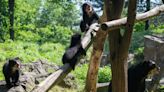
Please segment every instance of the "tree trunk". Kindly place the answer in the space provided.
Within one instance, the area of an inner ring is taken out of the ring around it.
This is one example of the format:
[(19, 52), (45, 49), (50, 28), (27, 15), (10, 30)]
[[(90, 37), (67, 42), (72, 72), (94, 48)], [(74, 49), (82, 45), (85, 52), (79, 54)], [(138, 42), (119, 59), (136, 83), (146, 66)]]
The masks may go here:
[[(146, 11), (149, 11), (150, 9), (150, 0), (146, 0), (146, 6), (147, 4), (146, 9)], [(149, 21), (148, 19), (145, 23), (145, 30), (148, 30), (149, 26)]]
[(9, 11), (9, 16), (10, 24), (9, 29), (10, 35), (10, 39), (14, 40), (14, 4), (15, 0), (10, 0), (8, 1)]
[[(122, 36), (120, 33), (120, 29), (112, 30), (114, 31), (109, 32), (109, 36), (110, 52), (110, 56), (112, 72), (112, 92), (128, 92), (127, 73), (128, 66), (127, 61), (129, 45), (130, 44), (131, 36), (133, 28), (134, 23), (135, 21), (136, 11), (136, 0), (130, 0), (129, 2), (128, 11), (128, 15), (126, 27), (126, 30)], [(115, 19), (116, 19), (120, 18), (124, 1), (125, 0), (111, 0), (112, 5), (113, 4), (110, 10), (111, 10), (111, 14), (108, 14), (112, 16), (108, 16), (107, 14), (107, 19), (110, 20), (110, 18)]]
[[(109, 37), (108, 40), (109, 38), (110, 57), (112, 73), (112, 92), (128, 92), (127, 87), (127, 63), (124, 59), (122, 55), (121, 57), (119, 51), (121, 38), (122, 38), (120, 34), (120, 30), (119, 28), (114, 30), (108, 33)], [(107, 12), (107, 21), (116, 20), (114, 19), (119, 19), (121, 16), (122, 11), (124, 2), (124, 0), (108, 0), (108, 4), (110, 4), (107, 8), (108, 8), (106, 12)]]
[[(97, 87), (96, 89), (98, 70), (100, 64), (100, 60), (103, 50), (104, 43), (107, 35), (107, 32), (100, 30), (97, 32), (97, 34), (93, 41), (93, 49), (90, 61), (89, 68), (87, 73), (87, 77), (86, 81), (85, 90), (87, 92), (97, 92)], [(105, 12), (102, 13), (104, 14), (100, 17), (99, 21), (100, 19), (100, 23), (101, 23), (106, 21)], [(103, 11), (105, 11), (104, 9)]]

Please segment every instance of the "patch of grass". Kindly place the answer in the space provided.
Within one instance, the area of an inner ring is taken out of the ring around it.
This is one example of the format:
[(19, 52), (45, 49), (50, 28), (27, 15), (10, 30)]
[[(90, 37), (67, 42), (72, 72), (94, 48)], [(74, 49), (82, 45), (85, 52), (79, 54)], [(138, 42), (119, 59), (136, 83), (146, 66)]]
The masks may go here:
[(77, 90), (73, 89), (64, 88), (59, 86), (55, 86), (51, 88), (48, 92), (79, 92)]
[(83, 90), (85, 85), (86, 79), (88, 68), (88, 64), (84, 64), (80, 66), (77, 66), (74, 71), (72, 71), (72, 72), (75, 77), (76, 81), (77, 81), (79, 90)]
[(10, 58), (16, 57), (20, 57), (22, 61), (27, 63), (28, 62), (35, 61), (39, 59), (45, 59), (49, 61), (53, 62), (59, 65), (63, 64), (61, 62), (61, 58), (64, 52), (63, 52), (65, 48), (64, 46), (58, 43), (45, 43), (41, 45), (37, 45), (39, 44), (32, 42), (28, 42), (14, 41), (16, 42), (11, 41), (7, 41), (4, 43), (0, 43), (0, 62), (4, 61)]
[(2, 72), (2, 68), (4, 64), (4, 62), (0, 62), (0, 80), (4, 80), (4, 76)]
[[(78, 84), (79, 90), (83, 90), (85, 86), (86, 79), (88, 68), (88, 64), (85, 64), (81, 66), (77, 66), (75, 70), (72, 72), (75, 77)], [(106, 67), (99, 68), (98, 75), (98, 82), (101, 83), (109, 82), (111, 79), (111, 70), (109, 66), (104, 66)]]

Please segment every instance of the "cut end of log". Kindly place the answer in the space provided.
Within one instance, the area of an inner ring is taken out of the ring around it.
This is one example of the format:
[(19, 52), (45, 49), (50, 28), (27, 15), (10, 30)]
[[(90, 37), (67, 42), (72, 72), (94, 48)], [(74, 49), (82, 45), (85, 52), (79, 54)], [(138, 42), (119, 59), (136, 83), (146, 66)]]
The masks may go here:
[(103, 23), (102, 25), (101, 23), (101, 29), (104, 31), (106, 31), (108, 28), (107, 24)]

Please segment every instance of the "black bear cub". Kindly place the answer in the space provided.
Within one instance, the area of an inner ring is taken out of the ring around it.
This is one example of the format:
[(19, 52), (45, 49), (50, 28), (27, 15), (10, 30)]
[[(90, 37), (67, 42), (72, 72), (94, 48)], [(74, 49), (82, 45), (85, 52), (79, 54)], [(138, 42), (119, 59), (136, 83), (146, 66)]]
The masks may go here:
[(83, 16), (82, 15), (83, 19), (80, 23), (80, 26), (81, 32), (87, 32), (90, 26), (94, 23), (98, 23), (99, 16), (98, 16), (94, 10), (92, 5), (88, 3), (84, 3), (82, 6), (82, 10)]
[[(159, 71), (159, 67), (154, 63), (156, 62), (150, 61), (143, 61), (145, 62), (141, 62), (136, 65), (129, 68), (128, 71), (128, 92), (145, 92), (145, 80), (148, 75), (154, 73), (154, 71), (158, 72)], [(110, 82), (109, 87), (109, 91), (107, 92), (112, 92), (112, 85)]]
[(81, 43), (81, 35), (79, 34), (74, 34), (71, 39), (71, 43), (69, 47), (65, 52), (62, 58), (62, 60), (63, 64), (68, 63), (69, 63), (72, 69), (74, 70), (76, 64), (78, 60), (78, 57), (82, 55), (85, 55), (85, 51), (82, 46)]
[(18, 85), (19, 76), (19, 72), (20, 66), (19, 58), (13, 58), (15, 59), (11, 59), (6, 62), (3, 67), (3, 72), (5, 79), (7, 87), (9, 87), (10, 89), (10, 87)]

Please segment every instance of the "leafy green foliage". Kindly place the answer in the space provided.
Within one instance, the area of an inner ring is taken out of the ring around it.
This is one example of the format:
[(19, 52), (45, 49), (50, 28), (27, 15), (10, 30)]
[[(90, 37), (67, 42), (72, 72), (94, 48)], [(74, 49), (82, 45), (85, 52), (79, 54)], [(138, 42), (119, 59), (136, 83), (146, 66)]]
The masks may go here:
[[(73, 72), (74, 76), (75, 74), (75, 78), (76, 78), (78, 83), (82, 85), (80, 85), (78, 86), (84, 87), (86, 79), (88, 68), (88, 64), (83, 64), (85, 65), (77, 66)], [(100, 83), (109, 82), (111, 79), (111, 70), (109, 66), (104, 66), (106, 67), (99, 68), (98, 75), (98, 82)]]
[(106, 66), (102, 68), (99, 68), (98, 75), (98, 82), (101, 83), (109, 82), (111, 79), (111, 70), (109, 66)]
[(31, 42), (36, 42), (40, 44), (42, 44), (46, 42), (58, 42), (67, 45), (68, 41), (69, 43), (70, 35), (72, 35), (72, 31), (71, 29), (74, 23), (78, 20), (78, 15), (77, 17), (78, 12), (75, 7), (75, 4), (66, 2), (68, 0), (65, 0), (58, 2), (53, 1), (49, 0), (47, 2), (47, 0), (40, 2), (40, 0), (34, 0), (36, 1), (30, 0), (18, 0), (16, 3), (16, 10), (15, 14), (16, 18), (15, 21), (16, 39), (19, 40)]
[(74, 71), (73, 72), (73, 73), (77, 79), (79, 83), (85, 85), (86, 75), (87, 77), (88, 64), (84, 64), (84, 65), (76, 67)]
[(147, 31), (143, 30), (146, 29), (144, 27), (144, 23), (142, 22), (140, 23), (136, 23), (134, 27), (134, 31), (132, 35), (132, 39), (131, 44), (129, 51), (132, 53), (133, 53), (139, 48), (144, 46), (144, 35), (152, 34), (152, 32), (151, 31)]
[(15, 3), (15, 13), (14, 11), (15, 15), (15, 28), (18, 29), (18, 28), (23, 29), (21, 28), (25, 26), (23, 25), (27, 25), (33, 23), (34, 23), (35, 19), (36, 21), (37, 15), (35, 14), (37, 14), (40, 4), (40, 0), (17, 0)]
[(54, 30), (53, 35), (53, 36), (48, 38), (47, 40), (51, 40), (52, 43), (53, 41), (61, 43), (66, 45), (68, 44), (65, 44), (70, 42), (71, 35), (73, 34), (71, 30), (69, 28), (61, 26), (55, 26), (53, 30)]
[[(2, 68), (0, 70), (0, 80), (4, 80), (4, 76), (2, 72)], [(0, 62), (0, 67), (2, 67), (3, 67), (4, 63), (5, 62)]]
[(152, 30), (153, 28), (152, 32), (155, 34), (160, 35), (164, 35), (164, 31), (163, 28), (164, 30), (164, 25), (158, 25), (158, 27), (154, 26), (152, 26)]
[(159, 90), (160, 88), (160, 92), (164, 92), (164, 84), (163, 86), (160, 86)]
[(164, 25), (160, 25), (157, 27), (151, 25), (150, 29), (149, 30), (145, 30), (144, 26), (145, 28), (145, 26), (143, 22), (139, 22), (141, 23), (136, 23), (134, 27), (134, 31), (132, 37), (131, 46), (129, 50), (131, 50), (129, 51), (133, 53), (137, 51), (137, 50), (141, 50), (138, 48), (143, 48), (144, 44), (144, 35), (153, 35), (151, 34), (163, 35), (164, 34), (164, 30), (162, 29), (164, 29)]
[(25, 30), (19, 31), (18, 29), (19, 33), (18, 31), (16, 39), (22, 41), (32, 42), (36, 42), (40, 40), (41, 38), (41, 36), (30, 31), (23, 31)]
[(56, 2), (49, 0), (51, 1), (47, 1), (43, 4), (45, 5), (42, 5), (42, 9), (38, 13), (39, 16), (36, 22), (37, 22), (38, 25), (36, 26), (41, 27), (45, 27), (47, 25), (58, 25), (65, 26), (71, 28), (74, 24), (78, 22), (78, 15), (79, 11), (76, 8), (75, 3), (69, 2), (66, 1), (68, 0), (63, 0), (60, 2)]
[(8, 28), (9, 30), (9, 25), (8, 12), (7, 4), (7, 0), (0, 0), (0, 5), (1, 3), (0, 8), (0, 42), (4, 42), (5, 40), (5, 36), (7, 33)]

